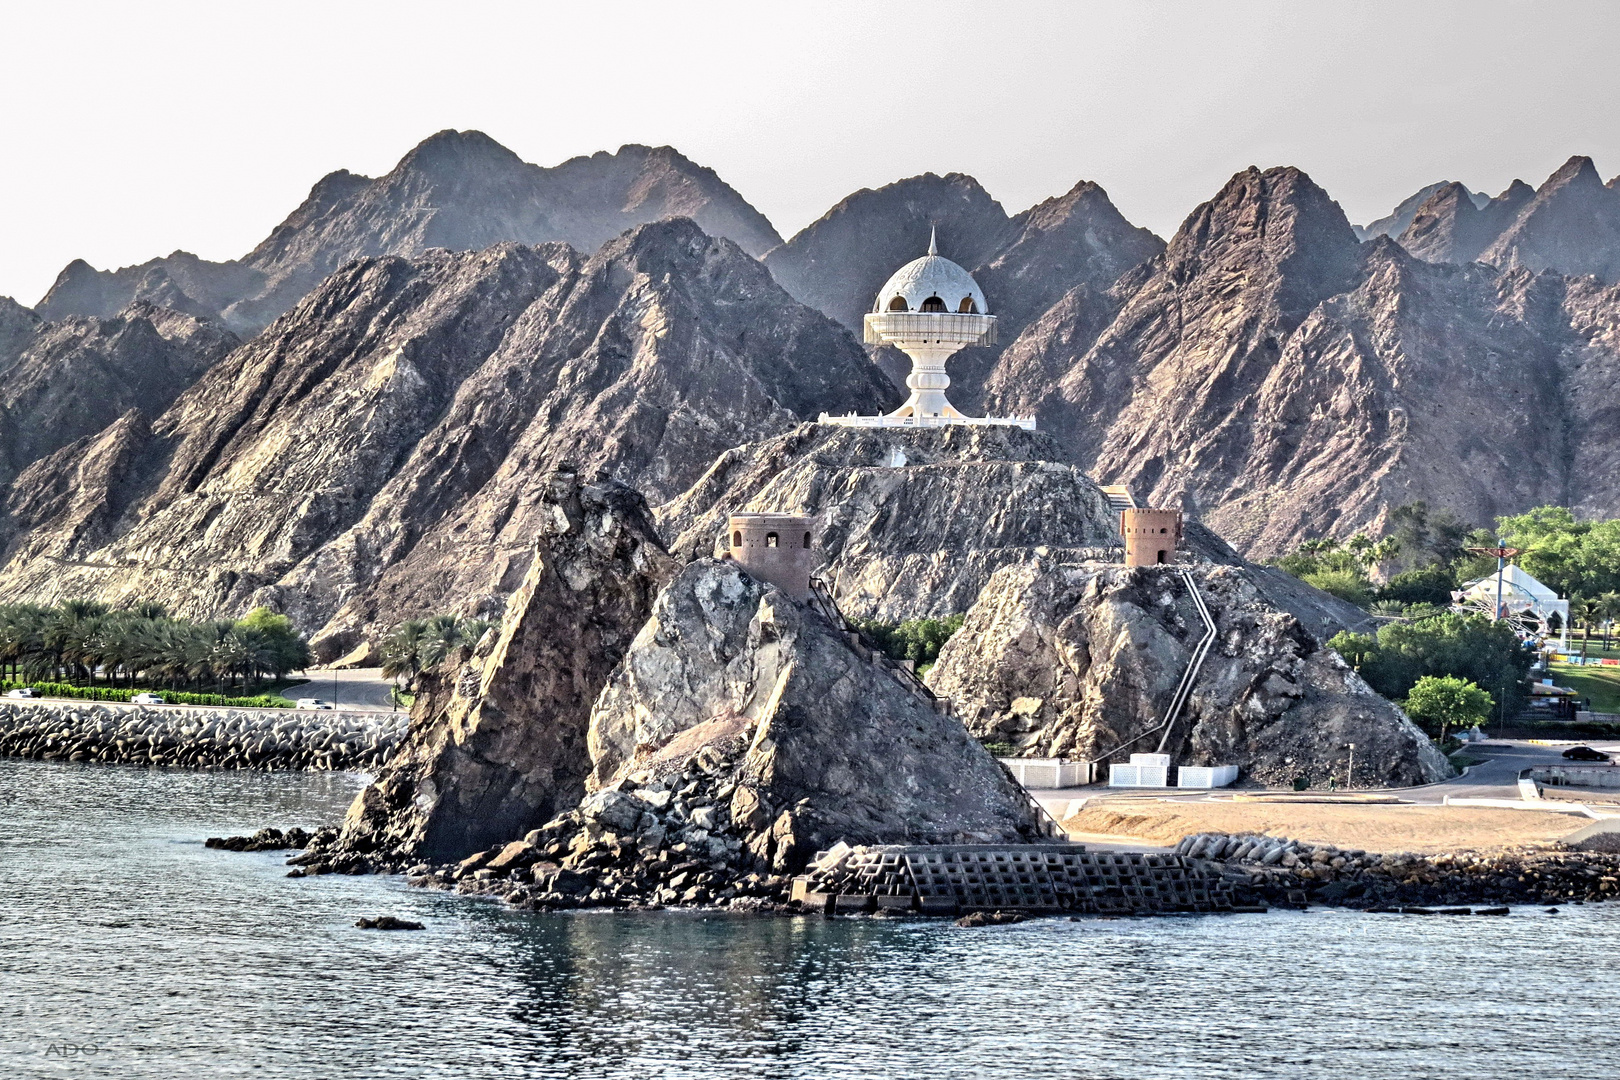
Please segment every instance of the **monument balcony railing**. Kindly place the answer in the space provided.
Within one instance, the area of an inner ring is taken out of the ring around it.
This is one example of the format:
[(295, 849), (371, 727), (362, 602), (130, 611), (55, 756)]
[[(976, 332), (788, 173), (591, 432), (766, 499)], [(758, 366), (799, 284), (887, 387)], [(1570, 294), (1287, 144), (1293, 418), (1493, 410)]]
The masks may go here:
[(897, 339), (948, 342), (962, 344), (996, 344), (996, 318), (992, 315), (908, 311), (904, 312), (875, 312), (864, 315), (864, 337), (867, 344), (885, 344)]

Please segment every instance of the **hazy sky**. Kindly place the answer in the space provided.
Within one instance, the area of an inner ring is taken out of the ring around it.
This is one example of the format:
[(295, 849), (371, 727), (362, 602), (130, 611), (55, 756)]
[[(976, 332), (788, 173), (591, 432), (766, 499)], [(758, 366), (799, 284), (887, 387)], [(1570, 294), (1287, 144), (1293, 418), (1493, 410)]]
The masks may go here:
[(0, 292), (32, 305), (72, 257), (109, 269), (182, 248), (216, 260), (245, 254), (331, 169), (382, 174), (421, 138), (446, 127), (480, 129), (540, 165), (628, 142), (667, 143), (715, 169), (789, 236), (849, 192), (925, 171), (972, 173), (1012, 212), (1089, 178), (1102, 184), (1127, 217), (1166, 236), (1232, 173), (1251, 164), (1301, 166), (1363, 224), (1430, 181), (1454, 178), (1494, 194), (1518, 176), (1536, 186), (1572, 153), (1592, 155), (1605, 178), (1620, 171), (1619, 5), (1611, 3), (1150, 3), (654, 3), (355, 3), (0, 0), (0, 89), (6, 151), (0, 171)]

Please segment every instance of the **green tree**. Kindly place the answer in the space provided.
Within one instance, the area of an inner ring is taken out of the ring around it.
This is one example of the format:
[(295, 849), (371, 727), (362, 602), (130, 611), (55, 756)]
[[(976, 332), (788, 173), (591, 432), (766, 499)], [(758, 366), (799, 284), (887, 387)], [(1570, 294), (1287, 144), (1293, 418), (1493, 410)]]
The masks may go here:
[(1451, 604), (1451, 593), (1458, 586), (1453, 573), (1449, 566), (1439, 563), (1432, 563), (1394, 576), (1377, 592), (1376, 598), (1381, 601), (1394, 601), (1404, 604), (1424, 604), (1447, 605)]
[(1448, 613), (1419, 622), (1392, 623), (1379, 629), (1375, 648), (1366, 652), (1363, 637), (1355, 647), (1344, 641), (1344, 634), (1333, 640), (1362, 651), (1357, 670), (1373, 689), (1389, 699), (1405, 698), (1420, 679), (1429, 676), (1457, 676), (1493, 690), (1504, 707), (1520, 708), (1526, 696), (1525, 681), (1535, 655), (1523, 646), (1508, 623), (1493, 623), (1482, 616)]
[(1377, 653), (1378, 648), (1377, 639), (1372, 636), (1343, 631), (1335, 635), (1328, 643), (1329, 647), (1335, 649), (1352, 668), (1359, 672), (1366, 661)]
[(1438, 726), (1438, 739), (1443, 742), (1448, 727), (1462, 729), (1474, 726), (1487, 720), (1495, 703), (1491, 695), (1469, 680), (1454, 676), (1424, 676), (1415, 683), (1407, 697), (1404, 707), (1409, 715), (1432, 729)]

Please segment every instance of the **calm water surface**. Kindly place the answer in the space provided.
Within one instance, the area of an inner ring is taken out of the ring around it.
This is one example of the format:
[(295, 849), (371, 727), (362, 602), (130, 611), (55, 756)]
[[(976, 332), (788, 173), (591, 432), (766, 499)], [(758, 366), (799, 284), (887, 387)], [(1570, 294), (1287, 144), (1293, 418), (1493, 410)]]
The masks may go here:
[[(1507, 919), (1423, 919), (1326, 911), (1150, 920), (1039, 920), (1011, 927), (959, 930), (936, 922), (752, 918), (688, 913), (516, 915), (484, 902), (409, 889), (390, 877), (285, 879), (281, 855), (210, 852), (200, 843), (208, 835), (336, 821), (359, 783), (353, 776), (239, 774), (0, 760), (0, 1077), (381, 1077), (1208, 1078), (1604, 1078), (1620, 1076), (1611, 1045), (1614, 1002), (1620, 999), (1620, 907), (1523, 908)], [(388, 913), (427, 922), (425, 933), (380, 933), (353, 928), (357, 916)]]

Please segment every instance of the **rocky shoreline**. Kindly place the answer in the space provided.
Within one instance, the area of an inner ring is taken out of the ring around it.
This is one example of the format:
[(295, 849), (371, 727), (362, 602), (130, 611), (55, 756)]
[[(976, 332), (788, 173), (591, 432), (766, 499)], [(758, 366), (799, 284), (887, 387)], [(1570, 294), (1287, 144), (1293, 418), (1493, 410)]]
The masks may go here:
[(237, 710), (165, 706), (155, 707), (73, 701), (61, 703), (0, 703), (0, 756), (47, 760), (285, 771), (322, 770), (375, 770), (387, 759), (404, 734), (408, 720), (401, 714), (286, 710)]
[(1271, 904), (1282, 906), (1329, 905), (1368, 910), (1415, 909), (1418, 915), (1438, 907), (1456, 908), (1462, 905), (1555, 904), (1597, 902), (1620, 897), (1620, 853), (1525, 848), (1483, 852), (1465, 851), (1431, 855), (1371, 853), (1251, 834), (1217, 834), (1184, 837), (1175, 853), (1213, 864), (1230, 877), (1243, 879), (1248, 888)]
[[(793, 877), (763, 864), (725, 855), (723, 834), (713, 849), (691, 829), (668, 845), (643, 857), (634, 834), (612, 835), (598, 821), (565, 840), (539, 829), (520, 841), (491, 848), (454, 863), (410, 865), (334, 849), (338, 830), (326, 828), (309, 835), (293, 829), (284, 844), (264, 843), (268, 833), (209, 844), (237, 851), (302, 846), (307, 851), (288, 860), (293, 877), (327, 874), (404, 873), (410, 885), (503, 901), (513, 908), (540, 912), (588, 908), (640, 910), (682, 907), (794, 914), (832, 910), (823, 900), (793, 901)], [(1213, 881), (1226, 900), (1214, 910), (1237, 911), (1318, 906), (1414, 914), (1506, 914), (1509, 906), (1583, 904), (1620, 898), (1620, 854), (1562, 849), (1519, 849), (1427, 855), (1371, 853), (1255, 835), (1202, 834), (1186, 838), (1166, 857)], [(980, 909), (970, 906), (897, 909), (878, 907), (887, 914), (929, 914), (953, 917)], [(626, 810), (624, 802), (604, 799), (599, 805)], [(1125, 907), (1121, 914), (1153, 914)]]

